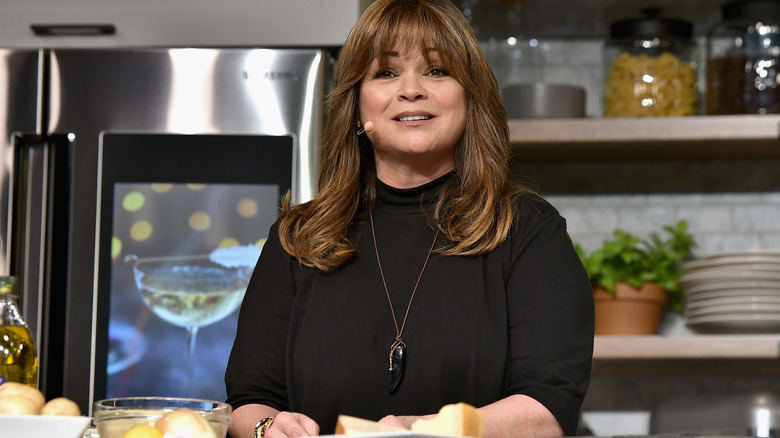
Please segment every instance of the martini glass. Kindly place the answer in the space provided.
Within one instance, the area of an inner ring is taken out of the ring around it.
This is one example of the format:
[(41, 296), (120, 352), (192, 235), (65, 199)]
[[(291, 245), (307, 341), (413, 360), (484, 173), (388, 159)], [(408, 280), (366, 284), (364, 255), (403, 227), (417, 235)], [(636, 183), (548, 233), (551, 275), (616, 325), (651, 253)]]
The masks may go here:
[(189, 395), (193, 390), (194, 351), (199, 328), (220, 321), (232, 313), (240, 304), (244, 296), (252, 269), (245, 267), (230, 267), (212, 261), (208, 255), (140, 258), (132, 254), (125, 257), (125, 262), (132, 265), (135, 282), (144, 303), (154, 314), (171, 324), (185, 328), (187, 332), (186, 388)]

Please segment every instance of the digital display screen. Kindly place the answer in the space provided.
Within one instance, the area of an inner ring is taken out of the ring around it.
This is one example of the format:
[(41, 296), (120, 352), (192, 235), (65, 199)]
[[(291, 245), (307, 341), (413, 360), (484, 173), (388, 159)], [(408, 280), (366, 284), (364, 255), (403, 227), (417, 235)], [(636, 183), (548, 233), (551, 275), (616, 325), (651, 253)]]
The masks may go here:
[[(235, 331), (238, 308), (258, 254), (277, 215), (279, 190), (277, 185), (236, 185), (214, 184), (124, 183), (115, 185), (112, 248), (111, 287), (106, 397), (119, 397), (146, 395), (185, 396), (224, 400), (224, 382), (219, 378), (224, 372)], [(220, 254), (229, 256), (227, 263), (220, 263)]]
[[(115, 134), (103, 136), (98, 271), (98, 308), (95, 398), (139, 396), (170, 396), (225, 400), (224, 373), (235, 335), (238, 310), (253, 269), (271, 226), (277, 219), (282, 195), (292, 188), (292, 137), (260, 136), (174, 135)], [(142, 158), (149, 166), (141, 165)]]

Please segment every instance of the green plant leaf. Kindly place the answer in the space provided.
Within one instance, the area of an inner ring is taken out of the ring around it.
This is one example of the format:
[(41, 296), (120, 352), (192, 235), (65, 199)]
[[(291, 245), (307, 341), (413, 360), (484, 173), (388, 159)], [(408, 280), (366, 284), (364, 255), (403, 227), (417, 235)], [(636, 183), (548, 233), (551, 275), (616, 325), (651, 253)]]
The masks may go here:
[(605, 241), (602, 246), (589, 254), (580, 245), (574, 245), (592, 282), (601, 286), (614, 295), (617, 282), (625, 282), (636, 288), (647, 282), (657, 283), (669, 293), (669, 305), (672, 309), (681, 311), (684, 304), (684, 294), (678, 283), (679, 278), (683, 275), (682, 263), (691, 257), (692, 250), (696, 245), (693, 236), (690, 234), (687, 221), (680, 221), (676, 224), (664, 226), (657, 232), (653, 232), (645, 239), (621, 230), (614, 230), (612, 239)]

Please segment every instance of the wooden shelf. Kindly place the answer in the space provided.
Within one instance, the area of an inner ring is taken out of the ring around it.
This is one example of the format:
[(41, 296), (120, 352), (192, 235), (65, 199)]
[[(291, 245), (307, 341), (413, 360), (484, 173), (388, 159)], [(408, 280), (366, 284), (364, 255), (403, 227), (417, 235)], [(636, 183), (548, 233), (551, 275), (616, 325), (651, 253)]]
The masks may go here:
[(594, 348), (594, 360), (608, 360), (617, 359), (622, 360), (643, 359), (780, 359), (780, 335), (697, 335), (695, 336), (596, 336)]
[[(780, 115), (737, 115), (733, 116), (704, 116), (657, 118), (591, 119), (543, 119), (509, 120), (510, 137), (516, 157), (521, 160), (558, 161), (578, 161), (585, 160), (604, 161), (627, 160), (760, 158), (780, 157)], [(659, 360), (719, 360), (729, 362), (736, 360), (780, 360), (780, 334), (774, 335), (706, 335), (684, 336), (596, 336), (594, 350), (594, 360), (601, 362), (645, 360), (652, 362)]]
[(749, 158), (780, 157), (780, 115), (739, 115), (735, 116), (705, 116), (650, 118), (582, 119), (543, 119), (509, 120), (510, 140), (519, 159), (538, 160), (583, 160), (701, 158)]

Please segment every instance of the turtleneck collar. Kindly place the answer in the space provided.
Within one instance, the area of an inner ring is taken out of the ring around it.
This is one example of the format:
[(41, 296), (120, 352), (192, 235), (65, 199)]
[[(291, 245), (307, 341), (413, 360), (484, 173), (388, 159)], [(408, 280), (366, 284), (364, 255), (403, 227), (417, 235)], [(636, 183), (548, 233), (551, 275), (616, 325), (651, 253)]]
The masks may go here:
[(410, 207), (414, 208), (423, 205), (431, 205), (437, 200), (441, 190), (445, 184), (457, 171), (453, 170), (435, 179), (417, 187), (401, 189), (390, 186), (386, 184), (377, 178), (376, 183), (377, 200), (375, 208), (392, 207)]

